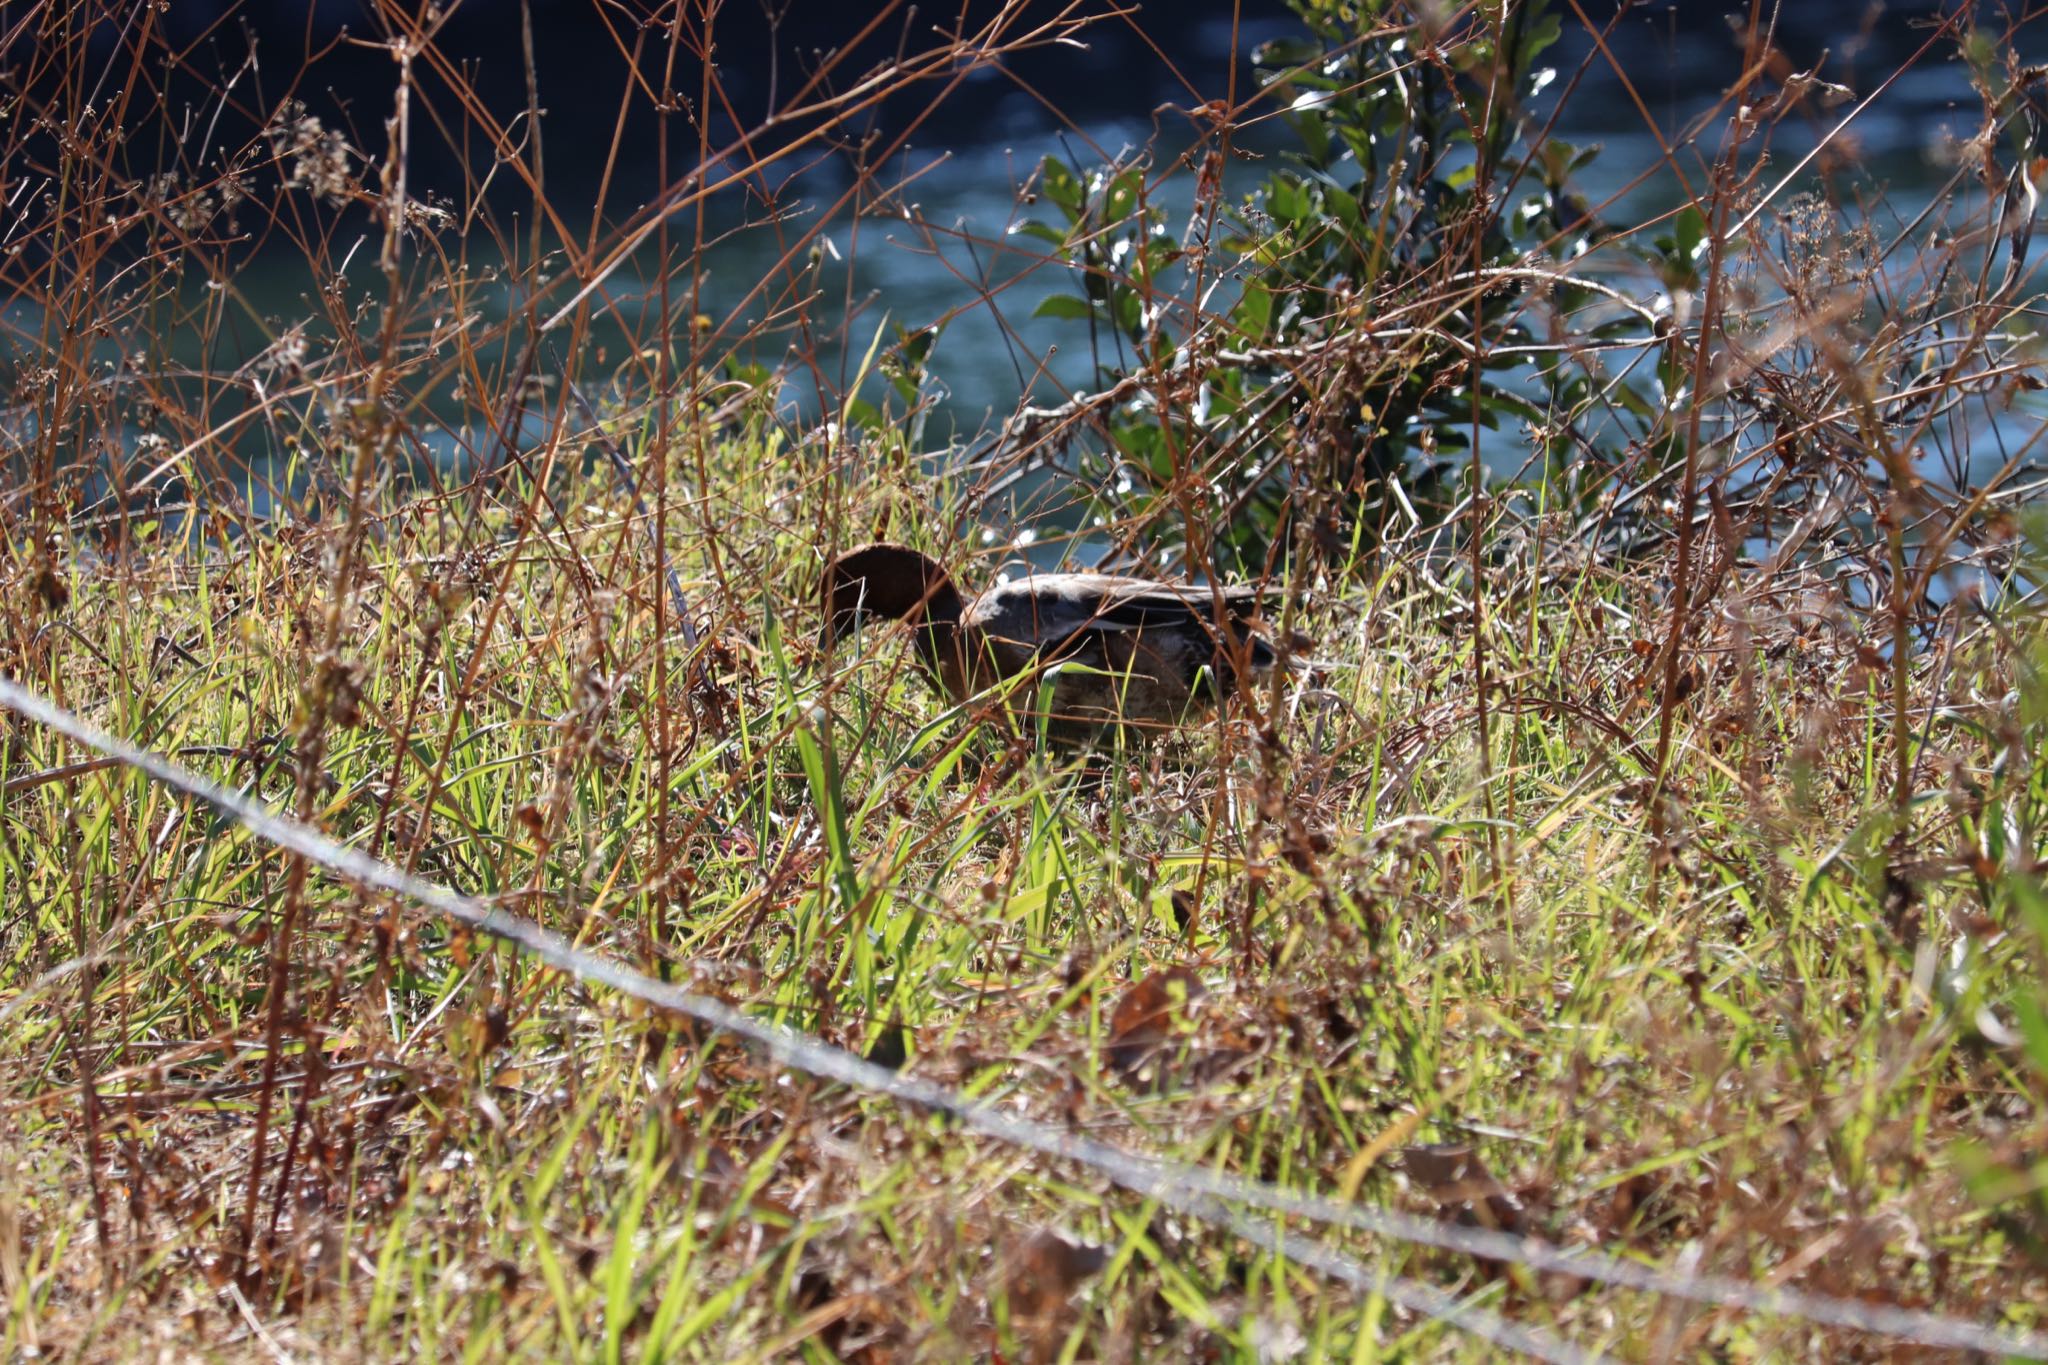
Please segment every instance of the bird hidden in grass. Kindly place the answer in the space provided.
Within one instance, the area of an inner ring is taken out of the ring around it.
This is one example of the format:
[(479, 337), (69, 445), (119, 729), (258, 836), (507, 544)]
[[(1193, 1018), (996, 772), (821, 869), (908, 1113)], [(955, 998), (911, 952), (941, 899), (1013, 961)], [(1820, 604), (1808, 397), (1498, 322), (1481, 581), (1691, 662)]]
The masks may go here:
[(928, 556), (907, 546), (875, 542), (844, 552), (827, 563), (821, 583), (824, 623), (819, 642), (822, 651), (857, 631), (864, 618), (901, 619), (912, 625), (916, 657), (939, 692), (956, 704), (986, 693), (1005, 697), (1008, 716), (1029, 730), (1042, 722), (1048, 739), (1066, 748), (1088, 745), (1116, 727), (1134, 736), (1175, 728), (1208, 712), (1239, 684), (1267, 673), (1277, 661), (1274, 648), (1254, 627), (1275, 593), (1255, 584), (1174, 584), (1138, 577), (1082, 572), (1037, 573), (999, 584), (967, 597), (946, 569)]

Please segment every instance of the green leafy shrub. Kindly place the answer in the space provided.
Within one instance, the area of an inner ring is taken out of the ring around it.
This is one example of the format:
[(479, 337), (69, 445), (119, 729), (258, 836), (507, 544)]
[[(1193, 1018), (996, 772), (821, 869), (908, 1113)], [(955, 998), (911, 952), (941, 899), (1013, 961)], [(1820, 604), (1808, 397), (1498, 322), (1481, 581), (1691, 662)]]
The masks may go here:
[[(1373, 534), (1390, 509), (1446, 508), (1474, 428), (1544, 419), (1531, 393), (1548, 386), (1558, 404), (1582, 399), (1590, 379), (1561, 365), (1523, 375), (1535, 342), (1521, 300), (1532, 258), (1582, 251), (1602, 230), (1570, 191), (1570, 179), (1595, 153), (1533, 131), (1528, 101), (1555, 77), (1538, 63), (1560, 28), (1542, 4), (1481, 7), (1455, 35), (1387, 22), (1395, 6), (1296, 0), (1305, 36), (1266, 44), (1254, 53), (1263, 107), (1279, 107), (1297, 145), (1235, 206), (1223, 203), (1220, 144), (1197, 161), (1196, 211), (1179, 239), (1150, 195), (1144, 160), (1082, 176), (1054, 157), (1043, 162), (1037, 188), (1058, 219), (1025, 221), (1016, 230), (1043, 239), (1080, 277), (1084, 292), (1046, 298), (1037, 313), (1090, 327), (1105, 388), (1045, 417), (1084, 414), (1106, 438), (1103, 455), (1076, 463), (1105, 520), (1186, 506), (1191, 557), (1255, 567), (1297, 530), (1310, 546), (1333, 552)], [(1644, 331), (1641, 317), (1625, 312), (1610, 325)], [(1558, 436), (1557, 457), (1574, 454), (1569, 436)], [(1677, 234), (1699, 239), (1697, 214)]]

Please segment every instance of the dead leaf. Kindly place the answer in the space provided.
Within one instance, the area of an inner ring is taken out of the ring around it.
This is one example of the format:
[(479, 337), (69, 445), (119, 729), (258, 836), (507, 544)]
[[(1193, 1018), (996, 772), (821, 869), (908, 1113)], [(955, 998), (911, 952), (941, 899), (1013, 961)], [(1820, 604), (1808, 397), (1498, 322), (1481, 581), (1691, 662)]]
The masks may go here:
[(1171, 1042), (1191, 1031), (1191, 1008), (1209, 994), (1196, 971), (1185, 965), (1154, 972), (1129, 988), (1118, 1001), (1111, 1015), (1107, 1057), (1111, 1067), (1128, 1083), (1148, 1072), (1155, 1087), (1164, 1084), (1164, 1056)]
[(1004, 1257), (1004, 1286), (1009, 1306), (1010, 1327), (1027, 1359), (1053, 1359), (1071, 1323), (1065, 1309), (1073, 1294), (1111, 1258), (1107, 1249), (1071, 1239), (1049, 1229), (1041, 1230), (1008, 1249)]

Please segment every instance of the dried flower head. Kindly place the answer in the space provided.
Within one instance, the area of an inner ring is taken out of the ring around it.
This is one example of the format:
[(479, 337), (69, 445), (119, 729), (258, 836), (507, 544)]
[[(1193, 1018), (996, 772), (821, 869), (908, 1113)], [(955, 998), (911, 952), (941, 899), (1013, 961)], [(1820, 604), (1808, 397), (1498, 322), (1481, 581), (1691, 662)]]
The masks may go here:
[(302, 101), (288, 101), (263, 134), (277, 160), (291, 159), (288, 186), (306, 188), (330, 203), (343, 202), (356, 188), (352, 171), (353, 154), (339, 132), (325, 129), (320, 117), (308, 113)]

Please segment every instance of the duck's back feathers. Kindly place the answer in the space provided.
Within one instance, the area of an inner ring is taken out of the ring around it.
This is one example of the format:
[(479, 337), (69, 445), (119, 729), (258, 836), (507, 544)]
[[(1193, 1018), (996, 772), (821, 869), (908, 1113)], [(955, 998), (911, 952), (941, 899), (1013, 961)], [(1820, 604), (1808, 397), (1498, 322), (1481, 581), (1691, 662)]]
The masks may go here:
[[(1255, 671), (1270, 666), (1274, 656), (1267, 642), (1251, 633), (1248, 622), (1266, 598), (1255, 586), (1239, 585), (1218, 589), (1203, 585), (1174, 585), (1105, 574), (1066, 573), (1029, 576), (992, 588), (967, 605), (961, 624), (980, 642), (993, 680), (1061, 664), (1075, 665), (1054, 674), (1050, 702), (1055, 735), (1092, 731), (1115, 719), (1158, 726), (1178, 723), (1194, 701), (1215, 702), (1242, 662)], [(1036, 710), (1037, 696), (1018, 698)]]
[(1048, 645), (1067, 639), (1077, 632), (1152, 631), (1192, 632), (1211, 642), (1217, 641), (1219, 603), (1223, 626), (1238, 635), (1269, 597), (1254, 585), (1170, 585), (1142, 579), (1091, 573), (1059, 573), (1029, 576), (998, 585), (979, 595), (966, 609), (962, 624)]

